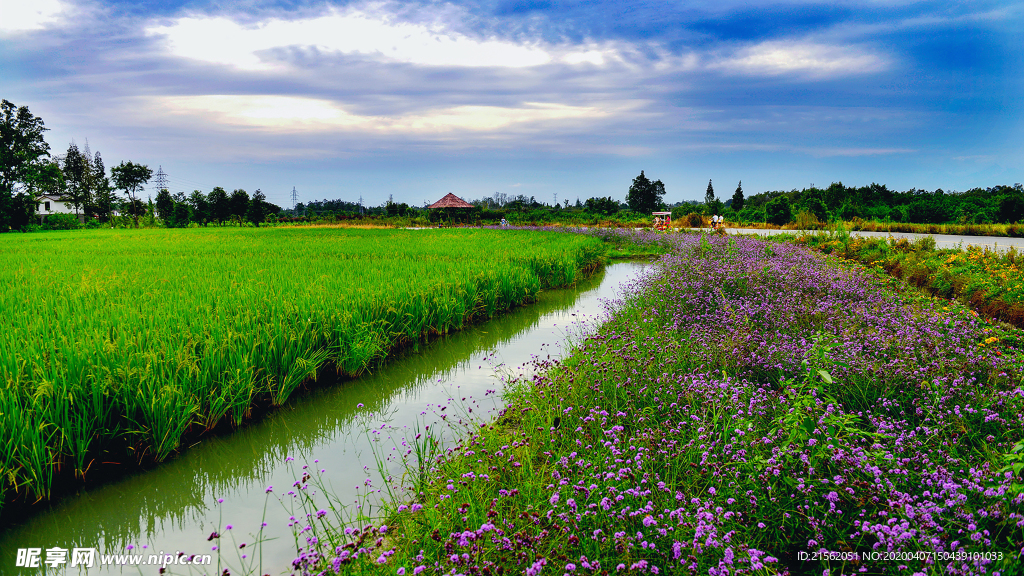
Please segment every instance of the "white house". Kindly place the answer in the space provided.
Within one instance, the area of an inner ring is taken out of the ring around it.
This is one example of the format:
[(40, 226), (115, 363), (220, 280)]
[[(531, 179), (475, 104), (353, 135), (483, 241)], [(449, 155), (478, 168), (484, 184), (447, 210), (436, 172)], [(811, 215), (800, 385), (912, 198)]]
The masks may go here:
[[(45, 194), (37, 197), (38, 206), (37, 207), (37, 213), (40, 218), (40, 223), (44, 223), (47, 216), (54, 214), (75, 214), (75, 210), (63, 197), (56, 195)], [(79, 219), (84, 222), (84, 215), (80, 213)]]

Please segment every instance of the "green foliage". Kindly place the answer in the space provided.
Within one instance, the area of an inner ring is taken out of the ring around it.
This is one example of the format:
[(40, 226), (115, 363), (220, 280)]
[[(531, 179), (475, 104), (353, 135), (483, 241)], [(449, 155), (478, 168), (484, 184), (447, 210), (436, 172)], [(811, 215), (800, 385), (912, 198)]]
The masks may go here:
[(828, 222), (830, 219), (828, 210), (823, 201), (817, 197), (810, 197), (805, 200), (803, 204), (805, 210), (813, 214), (821, 222)]
[(188, 202), (191, 209), (194, 221), (200, 224), (204, 224), (211, 219), (210, 203), (205, 195), (200, 190), (194, 190), (192, 194), (188, 197)]
[(155, 200), (155, 205), (157, 216), (164, 221), (168, 227), (174, 227), (174, 209), (175, 203), (170, 192), (166, 189), (162, 189), (158, 191)]
[(254, 193), (250, 201), (246, 214), (246, 219), (251, 223), (258, 227), (260, 223), (265, 221), (268, 209), (264, 194), (258, 188)]
[(218, 223), (222, 223), (231, 218), (231, 205), (230, 200), (224, 188), (218, 186), (213, 188), (209, 195), (208, 199), (210, 207), (210, 218)]
[(73, 214), (58, 213), (47, 216), (44, 224), (46, 228), (53, 230), (72, 230), (80, 227), (80, 222), (78, 217)]
[[(43, 133), (46, 129), (41, 118), (32, 115), (27, 106), (17, 107), (9, 101), (5, 99), (0, 102), (0, 233), (12, 229), (22, 229), (32, 221), (35, 208), (32, 186), (42, 183), (36, 180), (38, 176), (46, 174), (44, 159), (49, 153), (49, 147), (43, 138)], [(24, 185), (30, 192), (16, 192), (17, 185)]]
[(767, 222), (778, 225), (783, 225), (792, 221), (792, 210), (789, 199), (785, 196), (779, 196), (768, 202), (765, 206), (765, 217)]
[(66, 185), (64, 193), (66, 201), (75, 209), (77, 216), (91, 200), (91, 183), (92, 171), (89, 158), (81, 153), (76, 144), (71, 143), (63, 159), (62, 168)]
[(739, 213), (744, 208), (745, 200), (744, 193), (742, 187), (742, 182), (740, 181), (732, 197), (730, 205), (732, 209)]
[(119, 165), (111, 169), (111, 179), (116, 187), (125, 191), (129, 201), (136, 229), (139, 225), (139, 212), (137, 204), (139, 200), (138, 194), (144, 190), (144, 185), (152, 178), (152, 170), (147, 166), (123, 160)]
[(999, 203), (998, 211), (1000, 222), (1015, 223), (1024, 218), (1024, 197), (1020, 194), (1012, 194), (1002, 198)]
[(184, 202), (175, 202), (173, 206), (173, 217), (172, 222), (174, 227), (179, 228), (183, 228), (188, 227), (191, 222), (191, 210), (188, 204)]
[(665, 194), (665, 185), (659, 180), (651, 181), (647, 178), (642, 170), (640, 174), (633, 181), (626, 196), (626, 202), (630, 209), (639, 213), (647, 213), (662, 209), (663, 205), (662, 199)]
[(17, 184), (24, 183), (31, 166), (49, 155), (49, 146), (43, 138), (43, 133), (46, 129), (42, 119), (31, 114), (27, 106), (16, 107), (12, 102), (5, 99), (0, 102), (0, 196), (7, 197), (12, 195)]
[(250, 199), (248, 193), (243, 189), (235, 189), (230, 196), (228, 203), (231, 217), (235, 219), (240, 223), (244, 219), (249, 207), (249, 203)]
[(584, 205), (584, 210), (596, 214), (611, 215), (617, 213), (619, 210), (619, 203), (610, 197), (593, 197), (587, 199)]

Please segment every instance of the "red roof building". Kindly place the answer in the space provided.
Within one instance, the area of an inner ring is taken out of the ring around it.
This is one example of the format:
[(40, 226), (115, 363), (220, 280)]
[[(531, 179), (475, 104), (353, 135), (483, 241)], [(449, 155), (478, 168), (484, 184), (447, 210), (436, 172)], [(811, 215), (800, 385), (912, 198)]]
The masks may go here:
[(473, 208), (474, 206), (468, 203), (451, 193), (449, 193), (427, 208), (431, 209), (440, 208)]

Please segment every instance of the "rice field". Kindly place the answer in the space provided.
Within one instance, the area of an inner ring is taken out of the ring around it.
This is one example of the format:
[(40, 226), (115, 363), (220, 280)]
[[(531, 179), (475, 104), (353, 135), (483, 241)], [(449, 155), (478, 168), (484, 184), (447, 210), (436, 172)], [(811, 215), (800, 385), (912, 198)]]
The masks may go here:
[[(1020, 574), (1024, 551), (1024, 361), (1020, 330), (989, 324), (963, 306), (929, 298), (888, 277), (793, 244), (775, 244), (756, 239), (612, 231), (625, 244), (654, 243), (669, 248), (653, 273), (632, 283), (603, 326), (558, 360), (537, 358), (540, 374), (511, 384), (498, 417), (462, 426), (462, 441), (435, 458), (423, 458), (422, 439), (405, 455), (411, 471), (426, 462), (429, 473), (419, 486), (393, 481), (389, 512), (358, 525), (337, 526), (311, 513), (293, 524), (299, 549), (292, 567), (295, 574), (828, 574)], [(304, 475), (302, 487), (316, 484), (316, 473)]]
[(0, 461), (0, 503), (36, 501), (49, 498), (56, 482), (79, 478), (106, 462), (141, 463), (164, 460), (181, 448), (182, 439), (214, 428), (242, 423), (255, 408), (283, 404), (300, 385), (329, 367), (348, 376), (370, 369), (393, 349), (531, 301), (542, 287), (568, 285), (599, 263), (603, 246), (598, 239), (566, 234), (540, 234), (523, 231), (468, 230), (218, 229), (103, 231), (22, 235), (0, 237)]

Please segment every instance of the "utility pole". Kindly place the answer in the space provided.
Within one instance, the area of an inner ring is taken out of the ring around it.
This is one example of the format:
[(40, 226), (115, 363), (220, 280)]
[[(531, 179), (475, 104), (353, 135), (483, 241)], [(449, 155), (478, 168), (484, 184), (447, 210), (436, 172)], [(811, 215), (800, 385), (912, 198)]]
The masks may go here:
[(557, 208), (558, 202), (558, 194), (556, 191), (554, 194), (554, 203)]
[(294, 214), (297, 202), (297, 192), (295, 187), (293, 185), (293, 189), (290, 196), (292, 204), (292, 210)]
[(164, 190), (168, 189), (168, 176), (162, 169), (162, 164), (158, 169), (158, 170), (155, 176), (155, 185), (157, 190)]

